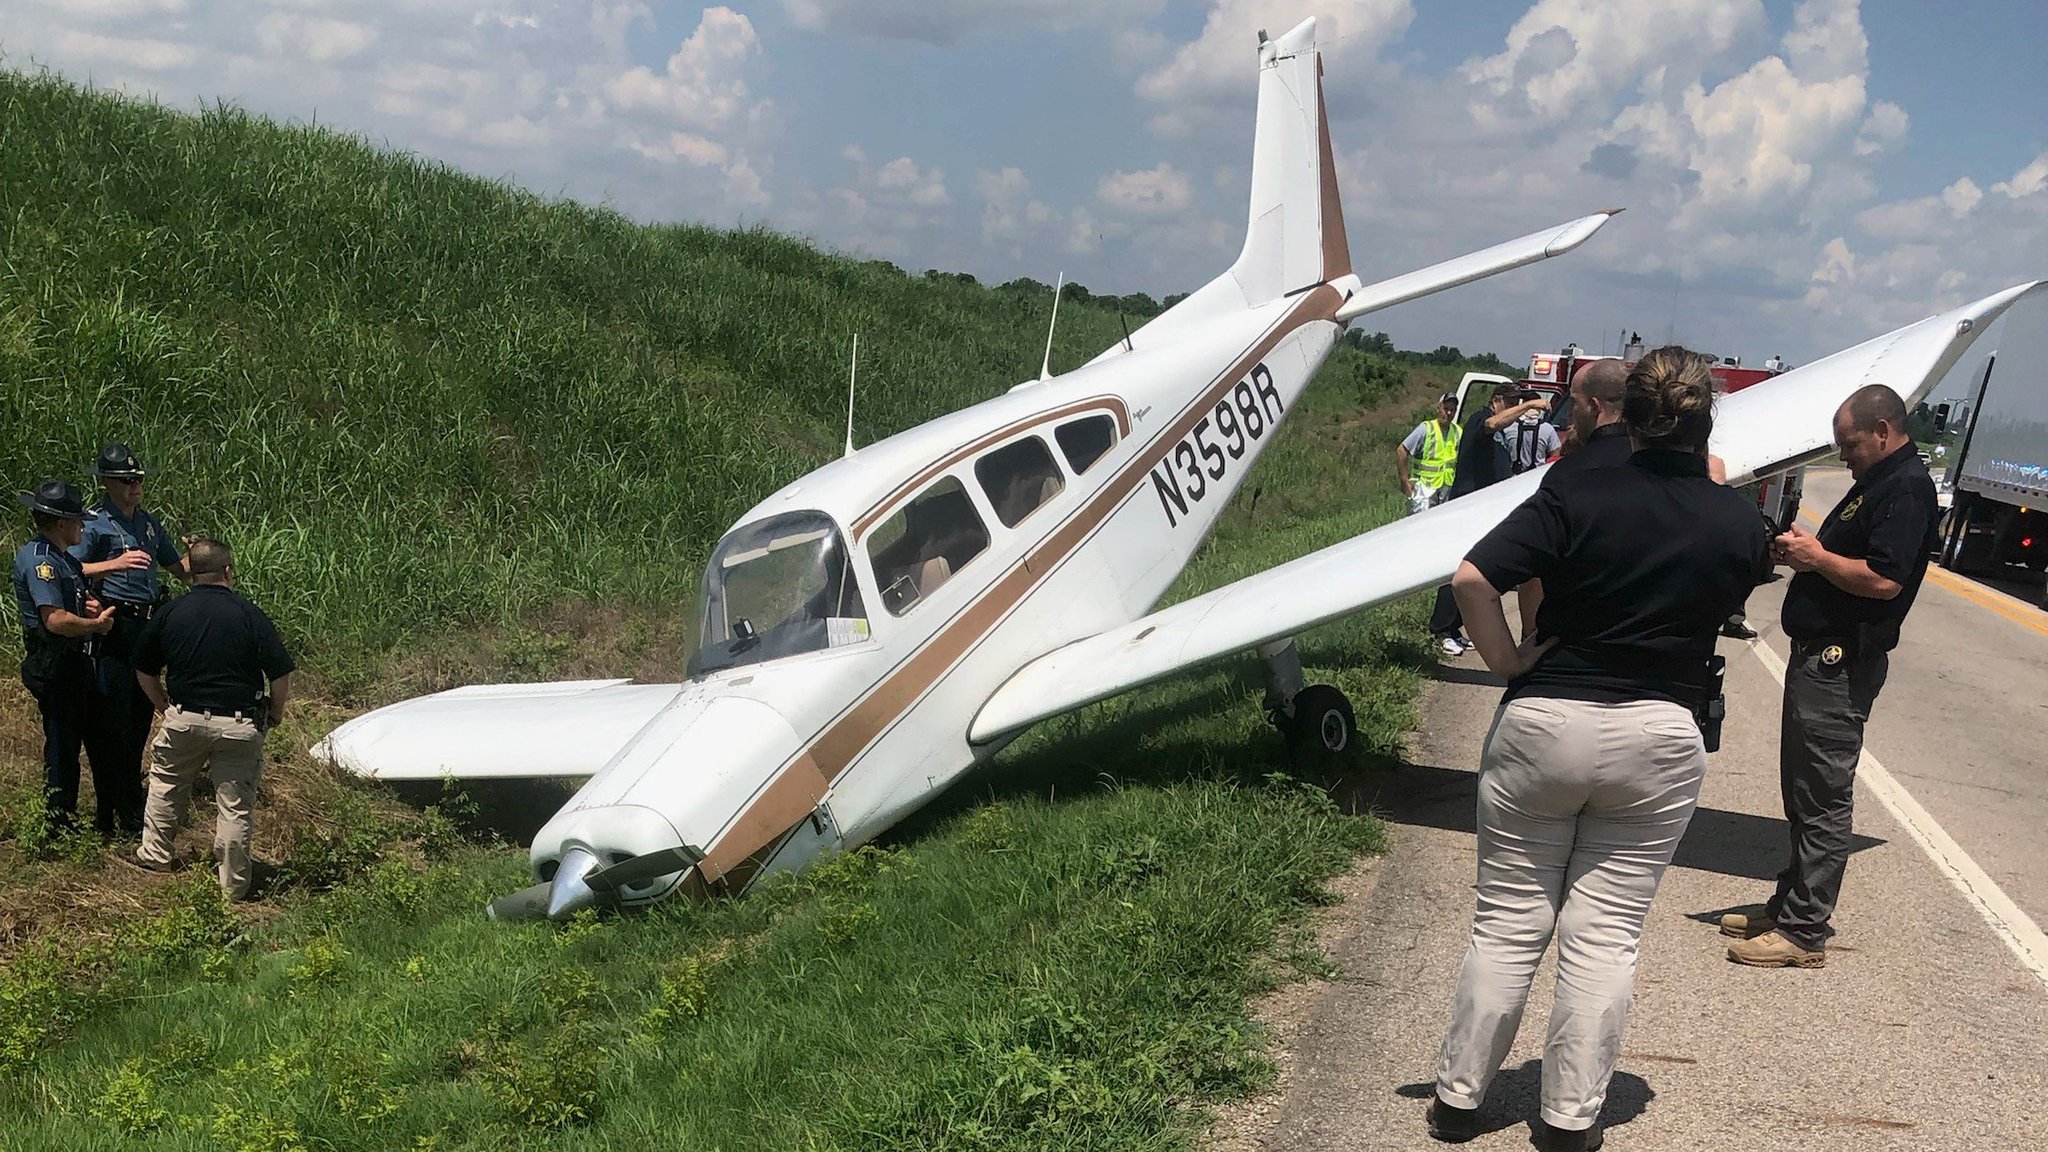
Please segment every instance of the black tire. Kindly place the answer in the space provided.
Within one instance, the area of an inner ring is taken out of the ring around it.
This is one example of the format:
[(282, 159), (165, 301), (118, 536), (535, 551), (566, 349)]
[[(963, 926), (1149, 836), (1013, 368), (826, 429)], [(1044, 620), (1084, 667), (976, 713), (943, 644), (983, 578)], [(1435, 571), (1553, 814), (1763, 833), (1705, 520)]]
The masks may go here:
[(1357, 742), (1354, 710), (1344, 694), (1333, 686), (1317, 684), (1302, 689), (1293, 699), (1294, 714), (1285, 727), (1289, 751), (1297, 761), (1326, 762), (1347, 756), (1355, 750)]

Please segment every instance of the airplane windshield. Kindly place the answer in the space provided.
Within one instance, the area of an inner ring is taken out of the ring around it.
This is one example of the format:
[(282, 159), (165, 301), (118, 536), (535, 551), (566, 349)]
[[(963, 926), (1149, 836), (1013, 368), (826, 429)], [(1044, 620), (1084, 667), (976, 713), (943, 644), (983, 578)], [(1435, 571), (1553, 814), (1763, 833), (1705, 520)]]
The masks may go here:
[(841, 533), (831, 519), (821, 512), (796, 512), (740, 526), (722, 540), (708, 564), (702, 587), (701, 641), (685, 669), (690, 676), (863, 641), (869, 637), (868, 622)]

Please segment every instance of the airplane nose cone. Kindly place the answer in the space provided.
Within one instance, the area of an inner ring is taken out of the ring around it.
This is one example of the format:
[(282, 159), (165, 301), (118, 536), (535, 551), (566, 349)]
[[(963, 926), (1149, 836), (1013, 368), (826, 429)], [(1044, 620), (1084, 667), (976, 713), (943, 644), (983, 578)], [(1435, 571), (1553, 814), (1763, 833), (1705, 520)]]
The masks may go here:
[(551, 920), (564, 920), (582, 909), (594, 906), (598, 901), (598, 894), (588, 885), (587, 878), (599, 865), (595, 854), (581, 847), (572, 847), (562, 857), (549, 889), (546, 915)]

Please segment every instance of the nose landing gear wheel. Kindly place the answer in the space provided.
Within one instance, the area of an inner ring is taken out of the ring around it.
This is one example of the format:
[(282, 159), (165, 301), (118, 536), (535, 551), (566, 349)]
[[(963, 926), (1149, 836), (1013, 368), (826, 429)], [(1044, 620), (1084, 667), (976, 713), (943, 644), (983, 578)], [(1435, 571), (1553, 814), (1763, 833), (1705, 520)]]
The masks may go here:
[(1306, 763), (1327, 762), (1350, 754), (1356, 743), (1355, 716), (1351, 705), (1342, 692), (1332, 686), (1319, 684), (1306, 687), (1293, 697), (1293, 716), (1279, 721), (1291, 755), (1296, 761)]

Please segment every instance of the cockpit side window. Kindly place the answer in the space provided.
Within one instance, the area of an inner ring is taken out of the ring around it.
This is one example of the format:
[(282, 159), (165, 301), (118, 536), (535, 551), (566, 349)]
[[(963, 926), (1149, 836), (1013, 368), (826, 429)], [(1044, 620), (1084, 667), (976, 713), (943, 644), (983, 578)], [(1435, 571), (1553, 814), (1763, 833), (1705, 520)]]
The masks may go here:
[(1055, 437), (1074, 474), (1083, 474), (1115, 445), (1116, 439), (1115, 423), (1109, 415), (1093, 415), (1062, 423), (1055, 431)]
[(1007, 528), (1015, 527), (1039, 507), (1064, 490), (1064, 477), (1043, 440), (1036, 436), (1029, 436), (988, 452), (975, 462), (975, 474), (999, 521)]
[(933, 483), (871, 532), (866, 543), (884, 608), (899, 617), (930, 595), (988, 547), (990, 536), (962, 483), (949, 475)]

